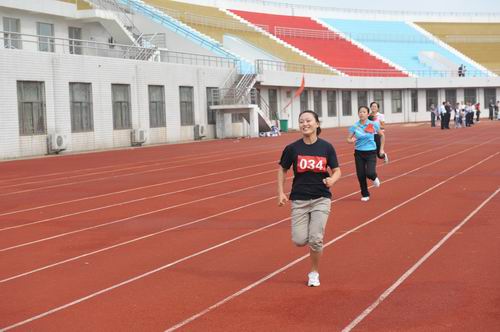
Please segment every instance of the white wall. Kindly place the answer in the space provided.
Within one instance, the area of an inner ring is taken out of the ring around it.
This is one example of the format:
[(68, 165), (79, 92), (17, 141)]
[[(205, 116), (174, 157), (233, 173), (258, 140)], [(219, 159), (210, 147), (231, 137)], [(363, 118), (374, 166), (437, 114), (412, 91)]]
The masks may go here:
[[(43, 154), (47, 152), (45, 135), (26, 137), (19, 137), (17, 96), (16, 85), (18, 80), (45, 81), (47, 132), (52, 133), (56, 131), (67, 135), (69, 139), (68, 151), (77, 151), (130, 146), (130, 130), (113, 131), (111, 83), (130, 84), (131, 98), (132, 128), (149, 128), (148, 85), (165, 85), (166, 128), (156, 128), (151, 131), (150, 143), (163, 143), (194, 139), (193, 126), (180, 126), (179, 95), (179, 86), (194, 86), (195, 124), (207, 124), (206, 106), (206, 87), (220, 86), (229, 73), (229, 69), (224, 69), (108, 58), (0, 49), (0, 71), (2, 75), (0, 82), (0, 101), (2, 117), (0, 124), (0, 159)], [(86, 82), (92, 84), (94, 121), (94, 133), (71, 134), (69, 91), (69, 82)], [(209, 130), (208, 134), (213, 136), (213, 130)]]

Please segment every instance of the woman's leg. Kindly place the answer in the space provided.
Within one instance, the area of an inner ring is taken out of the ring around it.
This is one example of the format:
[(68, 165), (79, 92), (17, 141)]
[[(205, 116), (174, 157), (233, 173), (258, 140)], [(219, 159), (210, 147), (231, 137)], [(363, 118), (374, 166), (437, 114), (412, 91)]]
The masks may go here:
[(376, 162), (377, 162), (375, 153), (368, 153), (365, 158), (366, 166), (366, 177), (371, 180), (373, 181), (377, 178), (376, 167)]
[[(323, 250), (323, 238), (331, 207), (331, 200), (328, 198), (319, 198), (312, 201), (310, 212), (309, 232), (308, 236), (309, 240), (311, 267), (311, 273), (318, 273), (319, 269), (320, 258)], [(315, 278), (317, 278), (317, 285), (319, 285), (319, 275), (312, 276), (313, 280), (309, 280), (310, 286), (315, 286), (310, 283), (315, 283)]]
[(366, 162), (364, 156), (363, 157), (364, 152), (359, 151), (355, 151), (354, 155), (355, 157), (356, 172), (360, 186), (361, 192), (362, 197), (369, 197), (370, 195), (368, 189), (366, 177)]
[(374, 138), (376, 144), (376, 148), (377, 156), (379, 159), (384, 159), (385, 155), (380, 155), (381, 140), (380, 135), (376, 134), (375, 133)]

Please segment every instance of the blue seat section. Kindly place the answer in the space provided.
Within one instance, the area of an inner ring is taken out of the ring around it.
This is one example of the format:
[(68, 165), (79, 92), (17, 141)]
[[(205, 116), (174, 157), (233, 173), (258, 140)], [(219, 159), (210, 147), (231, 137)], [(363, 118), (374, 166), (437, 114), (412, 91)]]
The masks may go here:
[(187, 26), (163, 12), (148, 4), (147, 4), (140, 0), (119, 0), (119, 2), (125, 5), (134, 11), (137, 12), (171, 30), (198, 44), (219, 56), (234, 59), (239, 61), (239, 69), (240, 73), (255, 73), (255, 66), (234, 54), (226, 50), (217, 42), (207, 38), (197, 31)]
[[(423, 51), (428, 52), (433, 52), (446, 59), (448, 70), (458, 70), (458, 67), (462, 64), (466, 65), (468, 72), (475, 71), (479, 72), (483, 71), (471, 63), (459, 57), (437, 43), (406, 23), (401, 21), (381, 21), (353, 20), (322, 18), (321, 21), (344, 34), (349, 38), (365, 46), (386, 59), (410, 72), (418, 76), (429, 76), (434, 77), (446, 75), (442, 71), (436, 70), (429, 66), (419, 61), (419, 53)], [(488, 76), (485, 72), (484, 76)]]

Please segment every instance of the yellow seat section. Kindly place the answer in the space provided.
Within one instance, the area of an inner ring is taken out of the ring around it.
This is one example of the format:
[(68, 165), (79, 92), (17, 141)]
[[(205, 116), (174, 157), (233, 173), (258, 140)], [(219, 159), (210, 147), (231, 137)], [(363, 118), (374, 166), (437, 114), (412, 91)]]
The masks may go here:
[(79, 10), (83, 10), (92, 9), (92, 7), (87, 1), (83, 0), (58, 0), (60, 1), (75, 4), (77, 5), (77, 9)]
[(202, 33), (222, 43), (224, 35), (232, 35), (249, 43), (280, 59), (284, 62), (295, 64), (286, 66), (288, 71), (301, 71), (319, 73), (323, 74), (336, 75), (333, 71), (321, 66), (301, 55), (295, 52), (262, 33), (243, 23), (233, 17), (214, 7), (189, 4), (175, 1), (163, 0), (145, 0), (145, 2), (188, 25)]
[(500, 23), (415, 23), (429, 32), (483, 66), (490, 70), (500, 74)]

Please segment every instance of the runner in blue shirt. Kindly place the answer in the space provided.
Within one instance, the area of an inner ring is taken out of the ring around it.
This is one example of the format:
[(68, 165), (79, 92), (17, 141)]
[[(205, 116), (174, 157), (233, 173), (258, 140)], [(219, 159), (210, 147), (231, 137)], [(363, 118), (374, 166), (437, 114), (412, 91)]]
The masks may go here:
[(374, 137), (377, 133), (381, 138), (380, 151), (380, 155), (384, 155), (384, 148), (385, 138), (383, 130), (380, 129), (379, 123), (368, 120), (369, 110), (367, 106), (361, 106), (358, 110), (359, 121), (349, 128), (349, 135), (347, 139), (347, 143), (355, 143), (355, 154), (354, 152), (357, 175), (361, 190), (362, 199), (361, 200), (365, 202), (370, 199), (370, 195), (367, 184), (367, 178), (373, 181), (375, 187), (380, 187), (380, 181), (377, 176), (376, 170), (377, 148)]

